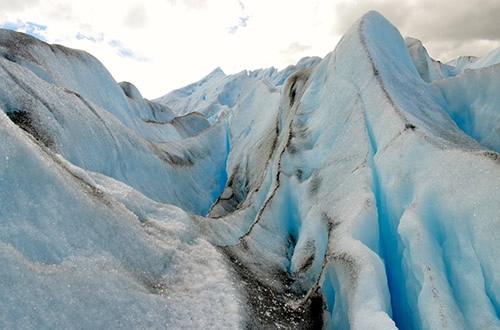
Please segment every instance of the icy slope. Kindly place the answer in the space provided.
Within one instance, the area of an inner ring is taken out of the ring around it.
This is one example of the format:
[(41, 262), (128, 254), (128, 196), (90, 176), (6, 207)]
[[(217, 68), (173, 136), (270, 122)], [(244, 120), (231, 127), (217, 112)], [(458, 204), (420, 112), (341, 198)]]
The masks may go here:
[[(54, 152), (61, 154), (65, 159), (82, 168), (101, 173), (128, 184), (155, 200), (180, 206), (192, 212), (205, 214), (217, 198), (226, 179), (225, 169), (226, 151), (226, 125), (222, 122), (209, 128), (209, 122), (199, 114), (194, 113), (181, 117), (165, 118), (162, 106), (143, 100), (137, 90), (130, 84), (124, 83), (120, 86), (112, 81), (96, 81), (96, 76), (90, 85), (104, 85), (102, 90), (115, 85), (117, 95), (123, 95), (124, 107), (120, 109), (111, 94), (103, 106), (116, 106), (116, 111), (120, 111), (131, 118), (130, 123), (141, 123), (146, 126), (132, 130), (107, 109), (101, 107), (88, 98), (65, 86), (70, 86), (93, 97), (94, 101), (103, 103), (79, 84), (85, 86), (85, 80), (72, 82), (68, 74), (63, 76), (71, 82), (64, 86), (48, 83), (23, 65), (23, 60), (14, 60), (6, 55), (11, 60), (0, 57), (0, 106), (12, 120), (30, 132)], [(151, 116), (158, 119), (169, 119), (169, 123), (150, 119), (145, 121), (142, 113), (126, 113), (130, 110), (145, 109), (149, 105), (158, 112), (151, 112)], [(69, 69), (65, 66), (46, 73), (56, 76), (71, 69), (68, 63)], [(150, 134), (162, 133), (157, 139), (149, 140), (143, 136)], [(37, 56), (39, 62), (53, 55), (44, 53)], [(35, 41), (42, 48), (54, 47)], [(91, 67), (96, 72), (107, 76), (97, 68)], [(191, 199), (191, 195), (197, 195), (197, 200)], [(20, 37), (14, 36), (12, 43)], [(77, 62), (81, 57), (75, 55)]]
[(494, 65), (500, 63), (500, 48), (498, 48), (493, 50), (479, 59), (473, 56), (463, 56), (449, 62), (447, 64), (455, 67), (459, 72), (463, 72), (467, 69), (478, 69), (483, 68)]
[(477, 60), (477, 57), (473, 56), (461, 56), (457, 58), (446, 63), (448, 65), (455, 67), (459, 72), (463, 72), (468, 66)]
[(272, 88), (275, 88), (283, 85), (285, 80), (294, 72), (300, 69), (310, 67), (316, 65), (321, 59), (317, 57), (305, 57), (296, 64), (279, 71), (274, 68), (251, 71), (243, 71), (234, 75), (226, 76), (222, 70), (218, 68), (199, 81), (169, 93), (153, 101), (172, 108), (179, 115), (183, 115), (195, 111), (204, 114), (211, 122), (215, 122), (223, 112), (228, 112), (236, 107), (238, 100), (242, 98), (254, 88), (256, 84), (264, 82)]
[[(291, 76), (281, 94), (281, 100), (275, 116), (270, 114), (258, 127), (266, 132), (255, 134), (255, 125), (235, 119), (252, 111), (258, 119), (265, 113), (242, 102), (233, 115), (232, 128), (242, 125), (240, 134), (231, 134), (231, 151), (228, 161), (228, 185), (209, 215), (221, 216), (213, 226), (219, 230), (221, 220), (230, 227), (239, 222), (244, 230), (230, 234), (241, 235), (238, 245), (227, 249), (277, 291), (307, 295), (295, 304), (312, 305), (317, 294), (325, 298), (328, 311), (326, 319), (330, 328), (385, 329), (395, 326), (402, 328), (498, 328), (498, 268), (495, 261), (499, 256), (498, 206), (500, 202), (500, 171), (497, 154), (484, 148), (458, 128), (448, 114), (450, 109), (440, 90), (422, 80), (402, 39), (396, 29), (376, 13), (369, 13), (351, 28), (333, 53), (312, 69), (300, 71)], [(493, 97), (486, 101), (494, 119), (498, 118), (498, 103), (489, 88), (496, 88), (486, 80), (481, 91)], [(274, 106), (269, 91), (262, 90), (256, 99)], [(276, 284), (276, 277), (286, 276), (292, 282)], [(489, 133), (498, 140), (498, 124), (493, 120), (494, 131)], [(251, 170), (265, 166), (266, 170), (256, 177)], [(218, 243), (233, 245), (234, 238)], [(468, 303), (467, 296), (473, 297), (474, 305)], [(486, 134), (488, 129), (483, 127), (478, 130)], [(236, 206), (235, 212), (226, 213)]]
[(497, 87), (500, 86), (500, 64), (495, 64), (484, 68), (468, 70), (456, 77), (435, 82), (435, 85), (440, 88), (446, 101), (445, 108), (459, 128), (469, 135), (473, 137), (484, 146), (499, 153), (500, 151), (500, 94)]
[(468, 68), (473, 69), (485, 68), (500, 63), (500, 48), (496, 48), (498, 49), (493, 50), (487, 54), (480, 58), (469, 66)]
[(143, 99), (139, 91), (130, 83), (117, 84), (109, 73), (99, 61), (89, 54), (79, 50), (74, 50), (58, 45), (50, 45), (24, 34), (2, 29), (0, 29), (0, 55), (7, 60), (17, 64), (29, 70), (43, 81), (61, 87), (78, 94), (94, 104), (108, 111), (121, 121), (124, 125), (133, 130), (139, 135), (150, 140), (162, 142), (170, 140), (177, 140), (187, 135), (182, 128), (169, 123), (175, 116), (169, 108)]
[[(168, 222), (158, 222), (155, 218), (141, 219), (93, 184), (90, 174), (73, 167), (63, 159), (55, 155), (11, 122), (4, 113), (0, 111), (0, 153), (0, 177), (1, 181), (0, 198), (0, 253), (2, 264), (0, 272), (0, 328), (187, 328), (214, 327), (237, 328), (241, 320), (238, 294), (232, 285), (222, 257), (212, 246), (202, 239), (195, 239), (191, 231), (178, 215), (185, 213), (170, 207)], [(148, 201), (131, 189), (104, 177), (93, 174), (103, 184), (125, 193), (128, 188), (131, 200)], [(149, 201), (145, 206), (154, 209), (156, 203)]]
[(406, 43), (413, 62), (422, 79), (432, 83), (442, 91), (444, 102), (441, 101), (443, 107), (461, 130), (475, 139), (484, 146), (495, 151), (500, 152), (500, 111), (498, 110), (499, 98), (498, 88), (500, 76), (500, 55), (500, 49), (493, 50), (481, 58), (461, 57), (446, 64), (442, 63), (431, 58), (420, 41), (412, 38), (405, 38)]
[[(86, 53), (50, 46), (10, 32), (2, 32), (0, 79), (0, 124), (0, 203), (0, 246), (3, 263), (0, 286), (0, 327), (97, 328), (138, 328), (433, 329), (500, 329), (500, 215), (500, 167), (499, 156), (500, 102), (496, 88), (500, 74), (497, 64), (464, 71), (433, 61), (418, 40), (402, 38), (397, 29), (376, 12), (369, 12), (351, 26), (333, 52), (323, 59), (307, 58), (281, 71), (270, 69), (226, 75), (219, 69), (195, 83), (158, 99), (164, 106), (143, 99), (135, 87), (127, 83), (116, 84), (98, 62)], [(88, 69), (88, 79), (109, 89), (107, 98), (70, 72)]]
[(427, 82), (432, 82), (432, 81), (450, 77), (455, 76), (461, 68), (457, 68), (452, 65), (444, 64), (431, 58), (422, 44), (421, 41), (413, 38), (407, 37), (405, 40), (408, 50), (417, 70), (422, 78)]

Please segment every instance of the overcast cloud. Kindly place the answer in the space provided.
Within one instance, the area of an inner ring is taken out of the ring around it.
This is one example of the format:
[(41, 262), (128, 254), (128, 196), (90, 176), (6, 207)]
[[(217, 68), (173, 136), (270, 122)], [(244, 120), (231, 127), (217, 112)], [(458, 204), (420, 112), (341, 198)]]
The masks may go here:
[(126, 26), (132, 28), (143, 28), (147, 26), (147, 14), (143, 4), (137, 4), (130, 8), (128, 13), (124, 20), (125, 27)]
[(500, 46), (500, 1), (494, 0), (464, 1), (446, 0), (439, 1), (433, 0), (399, 1), (381, 0), (360, 0), (358, 1), (341, 1), (336, 4), (335, 9), (336, 18), (332, 32), (335, 35), (343, 33), (352, 23), (355, 19), (367, 11), (372, 9), (380, 12), (396, 26), (404, 36), (410, 36), (421, 40), (432, 56), (446, 61), (461, 55), (481, 55), (490, 50)]
[(381, 0), (271, 0), (150, 0), (146, 2), (137, 0), (26, 0), (20, 1), (0, 0), (0, 25), (33, 34), (49, 42), (86, 50), (101, 60), (118, 81), (126, 80), (134, 83), (146, 97), (152, 98), (197, 80), (219, 66), (227, 73), (273, 66), (283, 68), (298, 61), (302, 56), (324, 56), (333, 49), (344, 32), (365, 12), (374, 9), (379, 11), (398, 27), (404, 36), (411, 36), (422, 40), (432, 57), (448, 60), (460, 55), (482, 55), (500, 45), (500, 0), (458, 1), (415, 0), (411, 1)]
[(288, 62), (289, 60), (290, 64), (294, 64), (294, 59), (299, 57), (301, 58), (308, 55), (312, 47), (309, 45), (303, 44), (299, 42), (292, 42), (287, 48), (282, 50), (281, 52), (288, 57)]
[(0, 0), (0, 8), (1, 10), (12, 11), (19, 11), (26, 7), (32, 6), (38, 2), (38, 0), (26, 0), (20, 1), (4, 0)]

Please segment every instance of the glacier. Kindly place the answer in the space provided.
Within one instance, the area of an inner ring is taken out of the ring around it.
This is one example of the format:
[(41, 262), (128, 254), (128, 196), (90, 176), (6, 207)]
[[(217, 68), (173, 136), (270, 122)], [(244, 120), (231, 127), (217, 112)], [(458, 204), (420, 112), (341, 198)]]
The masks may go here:
[(420, 40), (405, 37), (380, 14), (371, 10), (354, 23), (331, 53), (323, 58), (308, 57), (282, 70), (271, 68), (226, 75), (219, 67), (197, 82), (153, 100), (146, 100), (131, 82), (117, 82), (93, 55), (58, 45), (50, 45), (22, 33), (0, 29), (0, 259), (0, 328), (29, 328), (316, 329), (500, 329), (500, 95), (500, 53), (498, 49), (480, 58), (462, 57), (444, 64), (432, 58)]

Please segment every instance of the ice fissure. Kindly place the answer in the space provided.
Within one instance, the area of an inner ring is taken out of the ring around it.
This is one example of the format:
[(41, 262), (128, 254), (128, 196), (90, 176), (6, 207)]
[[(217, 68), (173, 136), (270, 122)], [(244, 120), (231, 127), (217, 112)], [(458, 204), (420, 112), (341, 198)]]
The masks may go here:
[(461, 59), (445, 65), (432, 59), (418, 39), (403, 39), (396, 28), (377, 12), (369, 12), (354, 23), (333, 51), (324, 58), (306, 58), (281, 71), (272, 68), (227, 75), (219, 68), (199, 81), (152, 101), (145, 100), (131, 82), (117, 83), (92, 55), (60, 46), (52, 46), (22, 34), (0, 29), (0, 236), (0, 327), (69, 328), (76, 322), (84, 328), (134, 328), (321, 329), (500, 329), (500, 245), (500, 170), (499, 153), (500, 130), (499, 67), (495, 51), (483, 59)]
[[(408, 304), (408, 300), (405, 295), (404, 282), (404, 276), (400, 262), (401, 253), (398, 249), (400, 239), (396, 231), (397, 226), (399, 219), (394, 219), (395, 223), (391, 223), (385, 193), (380, 183), (378, 171), (375, 159), (379, 152), (376, 138), (374, 134), (372, 125), (369, 121), (365, 103), (363, 102), (359, 86), (355, 86), (358, 92), (358, 96), (362, 103), (363, 115), (365, 122), (366, 133), (370, 144), (370, 149), (367, 158), (367, 164), (371, 171), (373, 178), (372, 187), (376, 203), (377, 215), (377, 219), (379, 228), (380, 250), (379, 254), (384, 262), (390, 296), (392, 317), (396, 326), (401, 329), (408, 329), (417, 323), (413, 318), (415, 311), (412, 311)], [(401, 114), (386, 88), (366, 42), (363, 30), (364, 21), (361, 21), (359, 28), (360, 39), (372, 68), (373, 76), (382, 93), (389, 104), (387, 108), (396, 113), (402, 118)], [(389, 146), (386, 144), (379, 153), (385, 152)], [(406, 123), (405, 129), (411, 124)], [(396, 139), (401, 133), (395, 135)], [(393, 138), (389, 143), (393, 142)]]

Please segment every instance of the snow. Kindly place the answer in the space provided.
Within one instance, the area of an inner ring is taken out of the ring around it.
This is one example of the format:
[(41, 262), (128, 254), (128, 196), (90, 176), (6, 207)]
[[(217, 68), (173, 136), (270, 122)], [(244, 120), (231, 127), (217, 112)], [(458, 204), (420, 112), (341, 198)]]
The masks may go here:
[(137, 89), (130, 83), (117, 84), (111, 75), (99, 61), (91, 55), (83, 51), (70, 49), (59, 45), (49, 45), (27, 35), (7, 30), (0, 30), (0, 54), (9, 61), (25, 68), (30, 71), (44, 82), (64, 88), (83, 97), (87, 100), (110, 113), (124, 125), (140, 136), (152, 141), (161, 142), (180, 139), (186, 135), (180, 128), (170, 125), (169, 121), (174, 117), (172, 110), (167, 107), (144, 100)]
[[(86, 328), (167, 327), (182, 328), (215, 327), (238, 328), (242, 319), (238, 294), (231, 283), (231, 276), (221, 255), (205, 240), (194, 237), (182, 217), (184, 212), (154, 203), (127, 186), (106, 177), (75, 168), (62, 158), (54, 155), (17, 127), (1, 112), (0, 128), (2, 161), (0, 167), (2, 186), (0, 193), (1, 207), (0, 254), (2, 260), (0, 290), (2, 291), (0, 324), (2, 328), (65, 328), (82, 327)], [(126, 188), (134, 192), (134, 197), (141, 196), (144, 206), (169, 214), (168, 221), (162, 216), (141, 219), (97, 186), (88, 183), (82, 173), (100, 178), (100, 184), (125, 192)]]
[(485, 68), (489, 66), (492, 66), (500, 63), (500, 48), (498, 48), (491, 51), (487, 54), (483, 56), (469, 66), (468, 68), (472, 69), (476, 69)]
[[(227, 152), (224, 148), (210, 147), (226, 140), (226, 126), (222, 122), (209, 128), (206, 120), (194, 113), (184, 117), (172, 119), (171, 122), (183, 132), (183, 141), (158, 142), (146, 139), (125, 126), (110, 113), (79, 94), (64, 87), (55, 86), (37, 78), (32, 72), (10, 61), (0, 58), (0, 75), (5, 85), (0, 91), (0, 106), (13, 118), (21, 115), (30, 119), (34, 127), (29, 129), (35, 130), (48, 147), (75, 165), (91, 171), (99, 172), (126, 183), (155, 200), (180, 206), (191, 212), (205, 214), (222, 190), (226, 177), (224, 166)], [(198, 200), (193, 200), (189, 196), (197, 194)], [(207, 149), (213, 150), (210, 154), (205, 153)], [(158, 126), (154, 123), (149, 125)]]
[[(460, 70), (464, 64), (462, 61), (454, 63), (455, 65), (444, 64), (431, 58), (427, 52), (421, 41), (407, 36), (405, 40), (411, 57), (420, 75), (426, 82), (430, 82), (454, 76), (457, 74), (457, 70)], [(458, 68), (455, 66), (457, 65), (461, 66)]]
[(462, 72), (478, 59), (477, 57), (473, 56), (461, 56), (457, 58), (446, 63), (447, 64), (456, 68), (460, 73)]
[(500, 95), (497, 90), (497, 87), (500, 83), (500, 64), (496, 64), (488, 67), (472, 70), (467, 70), (459, 76), (434, 83), (441, 89), (446, 104), (445, 108), (458, 127), (466, 133), (474, 138), (485, 147), (500, 153), (500, 109), (499, 102)]
[(454, 69), (460, 73), (464, 73), (467, 70), (471, 70), (484, 68), (495, 65), (500, 63), (500, 48), (496, 48), (498, 49), (494, 49), (485, 55), (479, 58), (472, 56), (462, 56), (455, 59), (446, 63), (446, 64), (456, 68)]
[[(500, 329), (500, 231), (498, 213), (500, 202), (500, 128), (496, 52), (476, 60), (462, 58), (446, 65), (432, 59), (419, 40), (402, 37), (397, 29), (377, 12), (369, 12), (351, 26), (333, 52), (322, 59), (310, 57), (280, 71), (272, 68), (227, 75), (219, 68), (196, 82), (153, 101), (145, 100), (131, 83), (116, 83), (98, 61), (86, 53), (49, 45), (12, 32), (0, 32), (0, 139), (0, 203), (0, 244), (2, 264), (0, 287), (0, 327), (68, 328), (77, 325), (88, 328), (301, 328), (354, 329)], [(22, 41), (21, 47), (13, 47), (11, 40)]]
[(287, 78), (294, 72), (300, 69), (315, 66), (321, 59), (317, 57), (307, 57), (300, 60), (296, 65), (292, 65), (280, 71), (273, 68), (250, 71), (243, 71), (234, 75), (226, 76), (224, 72), (219, 68), (217, 68), (199, 81), (169, 93), (153, 101), (169, 107), (175, 110), (177, 115), (183, 115), (195, 111), (203, 114), (213, 123), (220, 117), (222, 113), (227, 113), (235, 109), (237, 102), (253, 89), (255, 84), (259, 84), (263, 82), (273, 88), (282, 86)]

